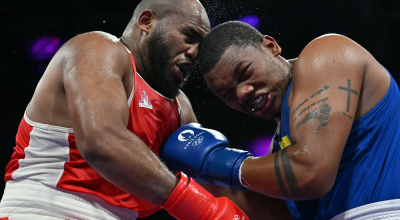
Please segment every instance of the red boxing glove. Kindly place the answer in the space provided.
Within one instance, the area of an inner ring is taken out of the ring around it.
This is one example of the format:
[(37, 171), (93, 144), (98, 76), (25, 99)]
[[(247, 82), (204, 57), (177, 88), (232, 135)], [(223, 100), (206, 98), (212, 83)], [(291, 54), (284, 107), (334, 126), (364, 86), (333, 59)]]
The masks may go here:
[(189, 179), (184, 173), (180, 172), (175, 176), (180, 177), (180, 181), (166, 202), (161, 207), (167, 210), (170, 215), (180, 220), (249, 220), (242, 210), (226, 197), (215, 197), (192, 179)]

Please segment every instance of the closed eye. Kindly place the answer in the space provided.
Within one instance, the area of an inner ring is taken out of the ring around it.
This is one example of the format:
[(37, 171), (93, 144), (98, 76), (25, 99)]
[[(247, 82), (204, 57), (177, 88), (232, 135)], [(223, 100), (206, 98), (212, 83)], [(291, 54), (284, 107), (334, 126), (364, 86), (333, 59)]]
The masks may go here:
[(240, 75), (239, 80), (241, 82), (245, 80), (247, 79), (242, 78), (246, 75), (245, 74), (251, 65), (252, 63), (251, 61), (243, 70)]
[(229, 90), (221, 97), (224, 98), (228, 95), (229, 91)]
[(194, 40), (194, 35), (190, 33), (184, 33), (189, 40), (189, 42), (193, 42)]
[(230, 88), (232, 89), (228, 89), (228, 91), (221, 97), (223, 98), (227, 98), (232, 91), (234, 89)]
[(196, 31), (193, 27), (185, 27), (183, 30), (183, 32), (187, 38), (188, 38), (190, 43), (199, 42), (201, 41), (203, 37), (201, 37), (200, 33)]

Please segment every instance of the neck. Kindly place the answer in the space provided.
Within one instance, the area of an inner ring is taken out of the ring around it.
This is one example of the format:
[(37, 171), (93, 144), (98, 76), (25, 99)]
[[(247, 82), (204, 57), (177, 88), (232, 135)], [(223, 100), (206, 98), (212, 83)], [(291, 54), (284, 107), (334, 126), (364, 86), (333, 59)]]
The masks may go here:
[(139, 52), (137, 51), (143, 50), (143, 47), (140, 47), (141, 43), (137, 43), (138, 41), (135, 36), (128, 37), (125, 35), (120, 38), (120, 42), (126, 47), (130, 50), (135, 63), (136, 69), (137, 71), (144, 80), (148, 83), (149, 83), (149, 80), (146, 72)]
[(297, 58), (295, 58), (293, 59), (287, 60), (288, 64), (290, 68), (289, 72), (290, 78), (291, 81), (293, 78), (295, 64), (297, 60)]
[[(278, 58), (283, 68), (282, 69), (282, 89), (284, 92), (285, 95), (287, 91), (291, 81), (292, 81), (293, 77), (295, 64), (297, 59), (298, 58), (294, 59), (287, 60), (280, 56)], [(275, 120), (278, 124), (279, 126), (281, 118), (280, 113), (279, 116), (276, 117)]]
[(294, 68), (297, 58), (293, 59), (287, 60), (280, 56), (278, 58), (281, 62), (281, 63), (284, 68), (283, 67), (285, 74), (285, 80), (287, 83), (288, 86), (290, 82), (293, 78)]

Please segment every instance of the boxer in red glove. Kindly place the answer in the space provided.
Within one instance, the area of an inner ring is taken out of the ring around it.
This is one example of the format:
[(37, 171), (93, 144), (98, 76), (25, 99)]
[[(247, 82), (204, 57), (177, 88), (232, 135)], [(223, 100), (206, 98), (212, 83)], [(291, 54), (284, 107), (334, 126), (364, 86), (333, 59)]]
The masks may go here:
[(245, 220), (249, 219), (238, 207), (225, 197), (216, 198), (198, 184), (192, 179), (188, 178), (185, 174), (179, 172), (180, 180), (178, 185), (167, 200), (162, 207), (167, 210), (170, 214), (178, 219), (208, 219), (212, 220), (235, 219)]
[(182, 173), (177, 178), (162, 164), (158, 157), (159, 146), (181, 125), (196, 120), (188, 100), (179, 90), (193, 69), (200, 43), (210, 30), (209, 20), (202, 5), (196, 0), (143, 0), (137, 7), (121, 38), (102, 32), (86, 33), (73, 38), (60, 49), (51, 61), (38, 85), (21, 122), (16, 139), (16, 146), (5, 175), (6, 187), (0, 205), (0, 218), (35, 219), (133, 219), (150, 215), (164, 208), (175, 217), (182, 220), (219, 219), (249, 219), (233, 202), (225, 198), (216, 198)]

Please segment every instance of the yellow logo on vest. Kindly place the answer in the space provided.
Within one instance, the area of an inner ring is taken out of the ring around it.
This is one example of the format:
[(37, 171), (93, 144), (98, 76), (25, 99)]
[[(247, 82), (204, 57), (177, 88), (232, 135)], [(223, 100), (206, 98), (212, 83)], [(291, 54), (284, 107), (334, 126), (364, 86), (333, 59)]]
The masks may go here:
[(281, 150), (291, 145), (292, 144), (291, 141), (288, 136), (284, 136), (281, 140), (283, 141), (279, 142), (279, 143)]

